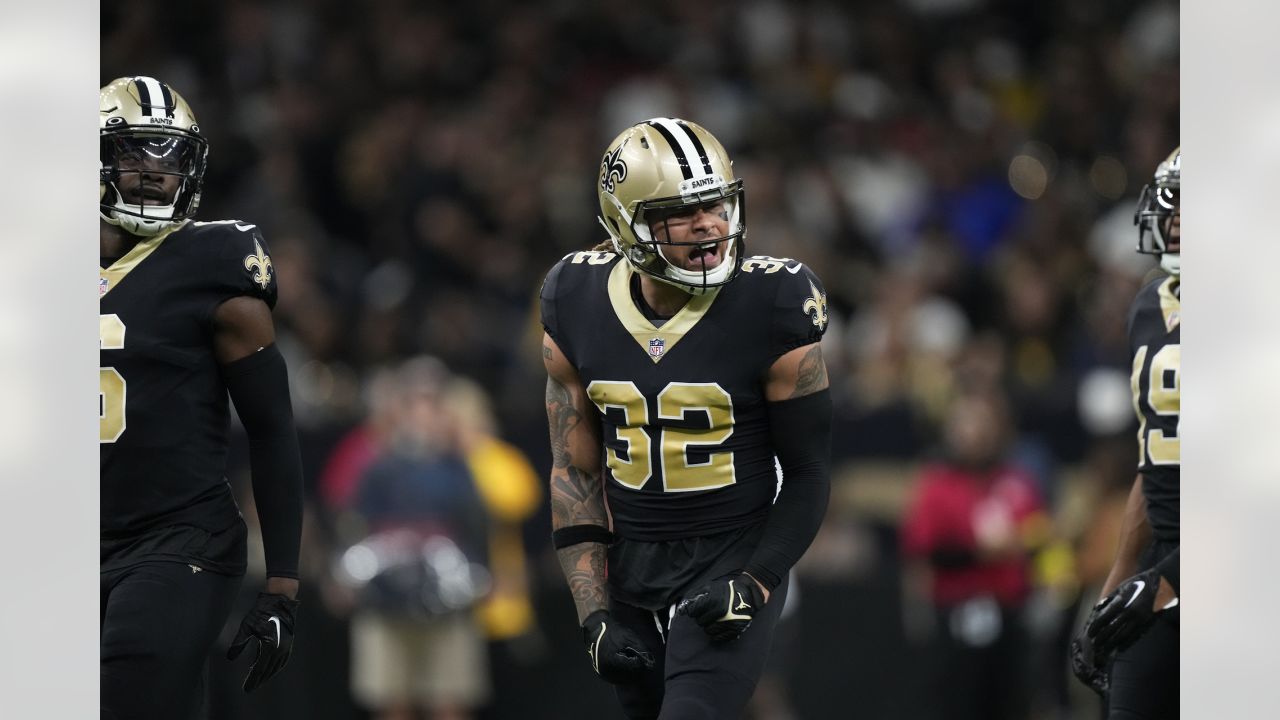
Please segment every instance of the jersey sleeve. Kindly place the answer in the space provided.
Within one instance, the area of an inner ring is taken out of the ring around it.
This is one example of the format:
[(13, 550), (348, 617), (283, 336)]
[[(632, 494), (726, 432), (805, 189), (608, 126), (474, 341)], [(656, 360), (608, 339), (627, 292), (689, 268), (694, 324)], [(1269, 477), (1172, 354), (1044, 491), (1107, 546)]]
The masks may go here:
[(772, 330), (770, 340), (770, 357), (776, 358), (796, 348), (820, 341), (829, 323), (827, 296), (821, 282), (813, 271), (801, 262), (779, 271), (780, 282), (774, 301)]
[(558, 302), (563, 289), (562, 278), (567, 261), (567, 257), (556, 264), (548, 273), (543, 282), (539, 295), (541, 322), (546, 332), (556, 343), (567, 357), (571, 357), (567, 338), (561, 326)]
[(1142, 290), (1139, 293), (1130, 304), (1127, 315), (1126, 330), (1126, 335), (1129, 346), (1129, 355), (1131, 359), (1139, 344), (1136, 340), (1136, 333), (1138, 329), (1139, 317), (1141, 313), (1144, 299)]
[(208, 271), (224, 299), (243, 295), (258, 298), (266, 302), (273, 309), (278, 298), (277, 270), (271, 258), (269, 248), (259, 228), (251, 223), (235, 221), (207, 225), (205, 230), (213, 236), (204, 241), (216, 249)]
[(1163, 280), (1158, 278), (1142, 287), (1130, 305), (1127, 321), (1127, 335), (1129, 342), (1130, 358), (1144, 342), (1140, 338), (1150, 332), (1152, 323), (1161, 323), (1160, 316), (1159, 285)]

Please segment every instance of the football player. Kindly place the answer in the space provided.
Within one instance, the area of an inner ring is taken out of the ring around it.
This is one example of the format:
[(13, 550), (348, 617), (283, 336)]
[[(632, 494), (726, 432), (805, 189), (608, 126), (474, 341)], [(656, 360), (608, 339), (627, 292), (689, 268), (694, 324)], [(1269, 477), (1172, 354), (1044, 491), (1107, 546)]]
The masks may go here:
[(1178, 717), (1179, 628), (1180, 380), (1180, 147), (1157, 167), (1153, 181), (1143, 189), (1134, 219), (1139, 228), (1138, 252), (1157, 255), (1166, 274), (1147, 284), (1134, 299), (1129, 316), (1133, 402), (1140, 423), (1138, 472), (1129, 497), (1116, 558), (1099, 600), (1088, 618), (1083, 635), (1073, 643), (1073, 669), (1089, 685), (1105, 692), (1108, 684), (1105, 662), (1114, 656), (1109, 674), (1109, 718), (1116, 720)]
[(554, 542), (573, 597), (592, 669), (613, 684), (628, 718), (739, 718), (762, 672), (788, 588), (788, 572), (814, 538), (825, 512), (829, 491), (831, 400), (819, 342), (828, 324), (827, 301), (819, 279), (798, 260), (745, 255), (745, 199), (723, 146), (701, 125), (674, 118), (654, 118), (629, 127), (607, 146), (596, 187), (609, 244), (568, 255), (550, 270), (540, 293), (552, 458), (551, 490)]
[(100, 380), (101, 586), (100, 607), (101, 713), (104, 718), (182, 718), (194, 716), (202, 703), (205, 657), (228, 616), (246, 566), (246, 528), (224, 475), (229, 435), (228, 393), (248, 434), (254, 496), (261, 523), (268, 579), (230, 647), (232, 658), (253, 641), (256, 656), (243, 687), (248, 692), (277, 672), (289, 658), (293, 637), (302, 508), (301, 467), (284, 360), (275, 345), (271, 309), (277, 297), (276, 273), (262, 235), (254, 225), (238, 221), (195, 222), (209, 147), (189, 105), (173, 88), (153, 78), (140, 76), (115, 79), (100, 92)]

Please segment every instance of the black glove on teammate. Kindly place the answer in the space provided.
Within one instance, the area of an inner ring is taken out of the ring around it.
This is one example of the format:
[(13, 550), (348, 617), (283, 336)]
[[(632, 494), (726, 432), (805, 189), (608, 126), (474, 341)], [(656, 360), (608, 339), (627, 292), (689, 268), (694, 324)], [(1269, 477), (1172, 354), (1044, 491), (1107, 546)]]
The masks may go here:
[(676, 613), (687, 616), (697, 622), (714, 641), (722, 642), (736, 639), (748, 628), (756, 612), (764, 605), (763, 594), (755, 580), (745, 573), (736, 573), (712, 581), (678, 604)]
[(295, 611), (300, 603), (283, 595), (262, 592), (258, 594), (254, 607), (246, 614), (232, 643), (227, 652), (227, 659), (232, 660), (238, 657), (251, 640), (258, 640), (257, 655), (243, 684), (244, 692), (251, 692), (282, 669), (290, 657), (294, 637)]
[(1122, 651), (1140, 637), (1155, 620), (1156, 611), (1153, 607), (1160, 585), (1160, 576), (1157, 568), (1151, 568), (1136, 575), (1123, 582), (1096, 606), (1086, 629), (1087, 635), (1092, 641), (1096, 653), (1105, 654)]
[(614, 684), (634, 682), (641, 673), (654, 667), (654, 659), (641, 640), (630, 630), (614, 620), (607, 610), (597, 610), (586, 618), (583, 625), (584, 638), (594, 671), (603, 679)]
[(1081, 633), (1070, 643), (1070, 663), (1071, 669), (1076, 678), (1091, 689), (1101, 697), (1105, 697), (1110, 687), (1109, 666), (1114, 654), (1098, 654), (1086, 631), (1094, 621), (1098, 611), (1096, 606), (1089, 616)]

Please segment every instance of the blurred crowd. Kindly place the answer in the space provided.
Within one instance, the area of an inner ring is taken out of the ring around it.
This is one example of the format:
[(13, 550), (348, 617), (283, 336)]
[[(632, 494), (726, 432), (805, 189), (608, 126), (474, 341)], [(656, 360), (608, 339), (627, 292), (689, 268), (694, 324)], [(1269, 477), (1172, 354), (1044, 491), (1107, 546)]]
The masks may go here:
[[(564, 254), (599, 242), (595, 185), (603, 145), (625, 126), (652, 116), (683, 116), (704, 125), (725, 144), (747, 189), (748, 253), (804, 259), (826, 283), (833, 320), (823, 345), (836, 402), (834, 489), (827, 525), (798, 570), (796, 624), (753, 711), (758, 718), (933, 718), (969, 688), (994, 704), (974, 717), (1096, 718), (1096, 702), (1067, 683), (1065, 639), (1106, 572), (1135, 454), (1125, 323), (1127, 306), (1154, 263), (1134, 253), (1133, 203), (1157, 164), (1179, 142), (1178, 3), (1159, 0), (1030, 3), (1005, 0), (590, 2), (239, 0), (185, 4), (124, 0), (102, 6), (101, 79), (147, 73), (174, 85), (191, 103), (212, 146), (200, 217), (246, 219), (263, 227), (281, 283), (275, 323), (290, 369), (308, 487), (303, 616), (294, 658), (279, 684), (245, 700), (215, 665), (215, 713), (220, 717), (411, 717), (415, 705), (425, 717), (605, 717), (609, 691), (591, 679), (551, 547), (543, 481), (548, 465), (536, 296), (544, 272)], [(407, 541), (417, 582), (457, 601), (449, 607), (372, 585), (366, 565)], [(957, 580), (948, 564), (947, 523), (957, 524), (992, 572)], [(973, 504), (956, 520), (948, 492)], [(231, 479), (243, 486), (247, 464), (235, 457)], [(993, 429), (987, 436), (955, 429), (968, 423)]]

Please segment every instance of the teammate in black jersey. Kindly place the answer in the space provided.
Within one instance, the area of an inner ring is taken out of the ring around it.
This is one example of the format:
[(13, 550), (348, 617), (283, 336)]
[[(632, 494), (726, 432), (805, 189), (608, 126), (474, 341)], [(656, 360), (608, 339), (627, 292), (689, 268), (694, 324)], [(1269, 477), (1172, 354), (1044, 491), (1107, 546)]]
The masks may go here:
[(263, 530), (267, 585), (242, 623), (228, 655), (238, 655), (252, 639), (257, 653), (244, 685), (250, 691), (285, 665), (292, 646), (302, 508), (300, 462), (284, 362), (275, 346), (271, 310), (277, 295), (276, 276), (264, 240), (255, 225), (237, 221), (195, 222), (208, 147), (189, 105), (171, 87), (148, 76), (111, 81), (100, 93), (100, 303), (101, 593), (100, 600), (101, 714), (103, 718), (188, 718), (200, 712), (205, 658), (228, 614), (246, 566), (246, 528), (223, 474), (228, 444), (230, 395), (249, 436), (254, 495)]
[(722, 146), (707, 130), (683, 119), (655, 118), (628, 128), (610, 144), (601, 164), (598, 192), (609, 244), (567, 256), (549, 272), (541, 292), (547, 406), (554, 463), (551, 482), (554, 541), (577, 608), (591, 666), (614, 685), (628, 718), (739, 718), (762, 671), (786, 594), (788, 572), (809, 545), (821, 522), (828, 500), (831, 408), (826, 371), (818, 343), (827, 325), (827, 300), (817, 277), (799, 261), (744, 255), (744, 191)]
[[(1112, 720), (1162, 719), (1179, 717), (1179, 625), (1180, 371), (1180, 148), (1157, 167), (1153, 182), (1143, 189), (1135, 219), (1139, 227), (1139, 252), (1157, 254), (1167, 274), (1148, 283), (1134, 300), (1129, 317), (1133, 401), (1140, 422), (1138, 472), (1128, 500), (1116, 560), (1081, 638), (1073, 644), (1073, 666), (1086, 682), (1105, 692), (1107, 684), (1106, 660), (1115, 656), (1109, 675), (1108, 717)], [(1085, 661), (1091, 648), (1094, 661)]]

